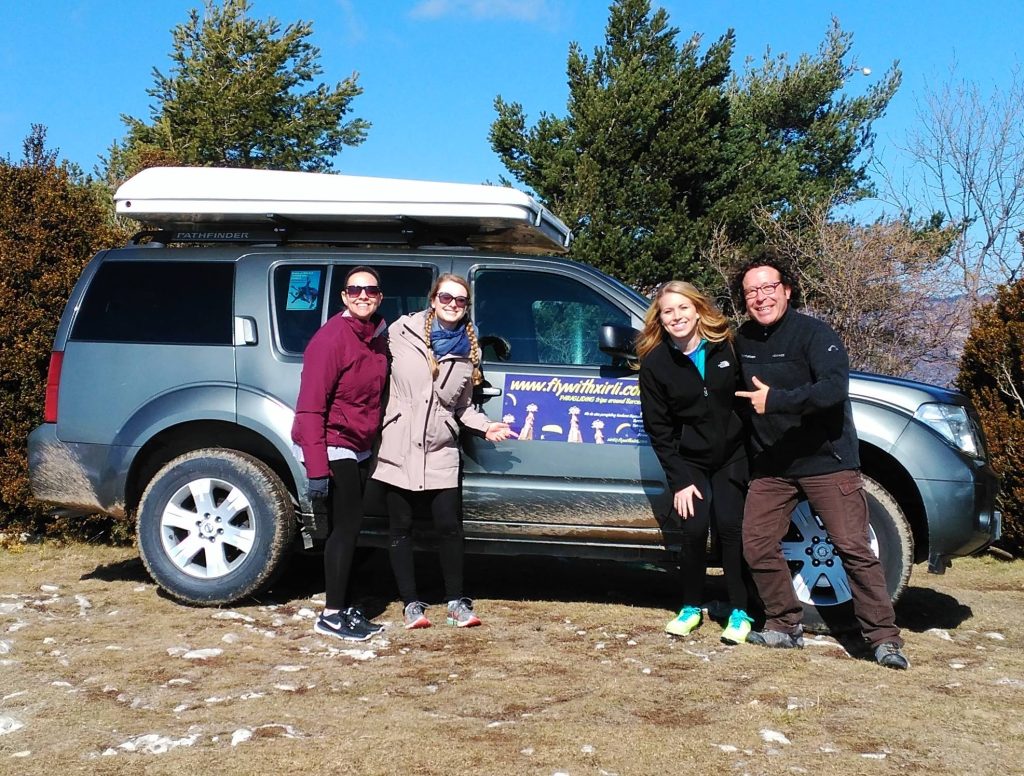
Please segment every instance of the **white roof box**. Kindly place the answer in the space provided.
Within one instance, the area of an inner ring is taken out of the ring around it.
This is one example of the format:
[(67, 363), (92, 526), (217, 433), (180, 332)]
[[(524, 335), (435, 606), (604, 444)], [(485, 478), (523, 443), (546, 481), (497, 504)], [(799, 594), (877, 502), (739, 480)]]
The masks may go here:
[(194, 230), (197, 225), (276, 227), (305, 232), (374, 231), (435, 233), (450, 242), (454, 238), (475, 246), (532, 253), (567, 250), (572, 232), (552, 213), (526, 194), (508, 187), (313, 173), (229, 168), (159, 167), (144, 170), (121, 185), (115, 195), (116, 211), (152, 228)]

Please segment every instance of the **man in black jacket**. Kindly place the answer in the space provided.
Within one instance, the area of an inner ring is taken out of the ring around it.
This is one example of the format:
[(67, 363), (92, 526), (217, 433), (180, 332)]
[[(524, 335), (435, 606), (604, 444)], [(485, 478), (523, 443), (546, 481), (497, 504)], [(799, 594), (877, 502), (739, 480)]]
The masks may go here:
[(909, 667), (880, 564), (868, 545), (868, 507), (861, 478), (858, 444), (849, 397), (849, 361), (839, 336), (826, 323), (789, 309), (796, 286), (786, 263), (771, 255), (748, 262), (733, 279), (735, 297), (744, 299), (749, 319), (738, 331), (736, 346), (746, 389), (736, 395), (751, 400), (751, 480), (744, 511), (743, 551), (766, 610), (765, 629), (748, 635), (748, 642), (776, 648), (802, 647), (802, 611), (781, 546), (795, 505), (804, 496), (821, 519), (848, 575), (856, 618), (880, 665), (901, 670)]

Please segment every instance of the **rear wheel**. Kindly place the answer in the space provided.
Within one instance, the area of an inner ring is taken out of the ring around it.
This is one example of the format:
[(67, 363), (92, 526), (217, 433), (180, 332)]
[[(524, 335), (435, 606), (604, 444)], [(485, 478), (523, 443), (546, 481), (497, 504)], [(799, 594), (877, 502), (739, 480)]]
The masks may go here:
[(156, 474), (143, 493), (138, 510), (138, 537), (141, 559), (156, 582), (173, 597), (192, 604), (215, 605), (231, 603), (267, 585), (283, 567), (297, 525), (289, 493), (273, 470), (258, 459), (234, 450), (210, 448), (191, 452), (173, 459)]
[[(853, 615), (852, 598), (849, 581), (841, 560), (835, 551), (819, 516), (814, 514), (807, 501), (802, 501), (794, 510), (789, 532), (782, 542), (783, 552), (792, 572), (795, 591), (804, 608), (804, 625), (808, 630), (821, 632), (850, 630), (858, 627)], [(908, 585), (912, 567), (914, 548), (912, 531), (902, 510), (891, 495), (879, 484), (868, 477), (863, 477), (869, 512), (868, 540), (872, 550), (881, 562), (888, 592), (894, 603)]]

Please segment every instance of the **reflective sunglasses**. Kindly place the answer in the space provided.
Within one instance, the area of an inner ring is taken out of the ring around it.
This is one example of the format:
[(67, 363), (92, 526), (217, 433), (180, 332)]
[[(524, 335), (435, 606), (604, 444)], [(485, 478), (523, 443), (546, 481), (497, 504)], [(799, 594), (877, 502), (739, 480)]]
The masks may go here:
[(452, 294), (445, 292), (440, 292), (435, 296), (442, 305), (449, 305), (454, 301), (456, 307), (460, 309), (466, 308), (469, 302), (468, 296), (453, 296)]
[(381, 290), (379, 285), (368, 285), (364, 286), (360, 285), (347, 285), (345, 288), (345, 293), (350, 297), (356, 298), (364, 292), (368, 298), (375, 298), (381, 295)]

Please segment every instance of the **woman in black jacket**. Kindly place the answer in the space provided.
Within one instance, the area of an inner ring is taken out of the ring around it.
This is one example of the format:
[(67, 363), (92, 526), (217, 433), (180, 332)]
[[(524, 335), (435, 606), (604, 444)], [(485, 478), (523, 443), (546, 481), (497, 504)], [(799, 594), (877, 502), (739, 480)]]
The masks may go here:
[(640, 363), (639, 382), (644, 426), (665, 473), (673, 499), (673, 511), (681, 521), (683, 605), (678, 615), (666, 625), (666, 631), (683, 637), (701, 625), (703, 588), (707, 564), (707, 540), (709, 525), (721, 548), (723, 568), (732, 611), (721, 639), (727, 643), (742, 643), (751, 629), (747, 575), (743, 564), (741, 525), (748, 470), (741, 420), (736, 411), (735, 392), (739, 383), (739, 370), (728, 321), (705, 295), (688, 282), (673, 280), (660, 286), (645, 317), (645, 326), (636, 344)]

